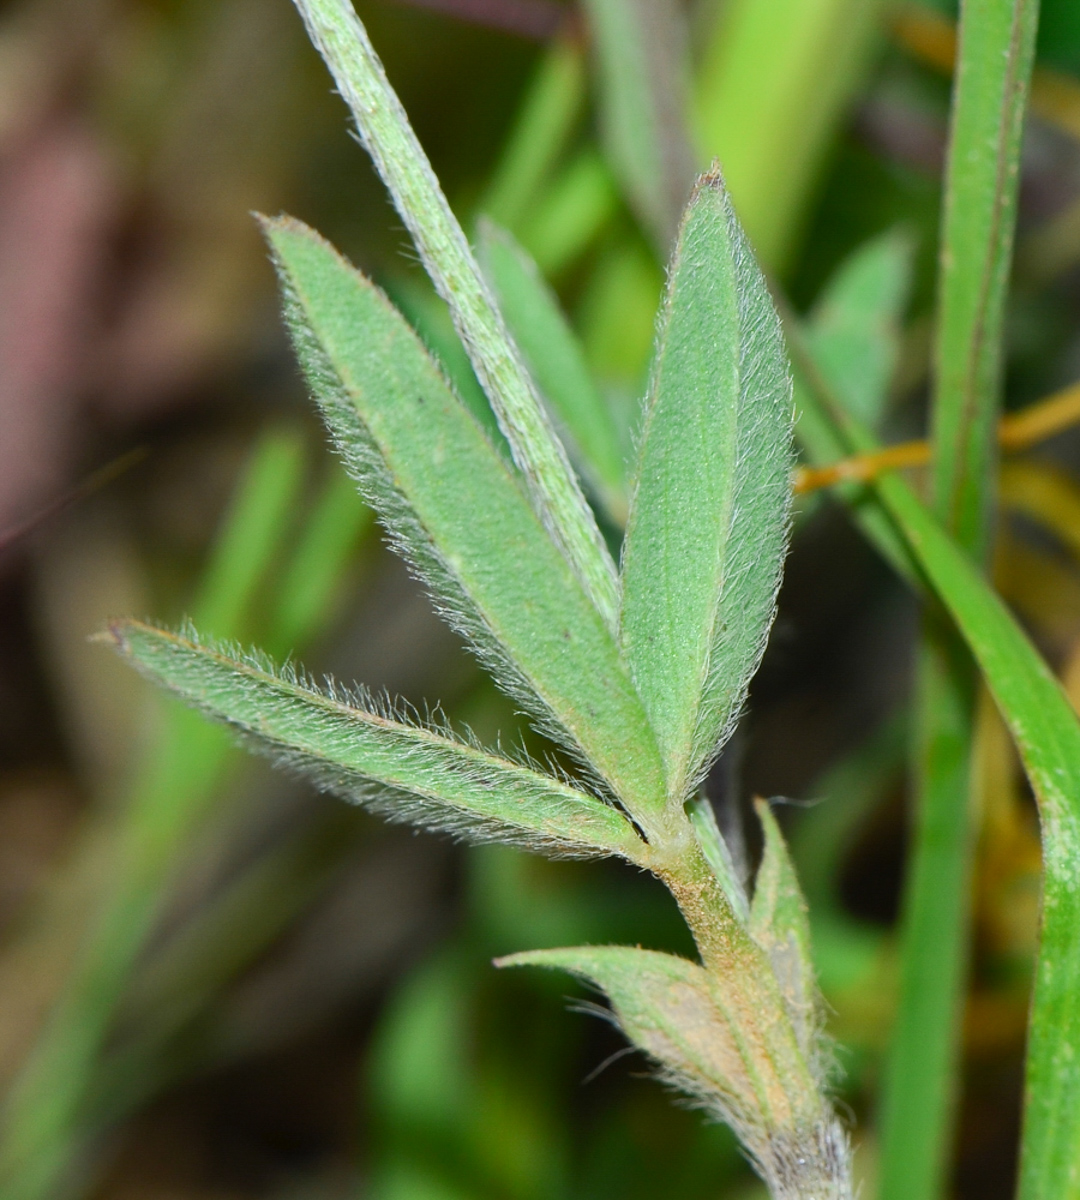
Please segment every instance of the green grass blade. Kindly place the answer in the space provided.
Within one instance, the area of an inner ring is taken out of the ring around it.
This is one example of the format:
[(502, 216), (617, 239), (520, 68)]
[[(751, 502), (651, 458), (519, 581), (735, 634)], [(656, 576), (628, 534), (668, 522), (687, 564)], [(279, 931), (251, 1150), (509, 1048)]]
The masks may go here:
[(763, 280), (741, 233), (718, 173), (702, 176), (683, 222), (660, 318), (657, 352), (642, 431), (640, 455), (623, 556), (622, 638), (634, 677), (661, 746), (671, 801), (680, 807), (736, 721), (770, 629), (787, 541), (790, 494), (791, 385), (778, 321)]
[(480, 211), (508, 229), (517, 229), (563, 149), (584, 109), (586, 96), (585, 56), (579, 39), (565, 35), (556, 39), (544, 54), (526, 93), (523, 103), (479, 207)]
[(181, 711), (180, 718), (172, 718), (157, 745), (157, 758), (139, 781), (132, 808), (120, 818), (115, 833), (119, 857), (101, 908), (90, 916), (86, 942), (5, 1100), (3, 1135), (0, 1144), (0, 1192), (13, 1200), (51, 1200), (67, 1185), (77, 1158), (87, 1150), (78, 1134), (82, 1107), (95, 1079), (97, 1065), (125, 987), (158, 914), (163, 884), (177, 847), (203, 812), (228, 756), (228, 738), (194, 714)]
[[(1015, 740), (1044, 815), (1044, 831), (1050, 839), (1066, 838), (1071, 822), (1080, 820), (1080, 723), (1060, 685), (1040, 654), (970, 557), (960, 549), (910, 487), (893, 472), (885, 472), (868, 488), (903, 533), (923, 579), (933, 588), (958, 627), (977, 662)], [(803, 401), (850, 452), (871, 453), (882, 448), (867, 429), (841, 414), (840, 406), (825, 407), (821, 396), (807, 391)], [(1052, 860), (1058, 872), (1064, 869), (1066, 857), (1055, 856)], [(788, 339), (794, 350), (799, 345), (796, 330)]]
[(597, 772), (637, 816), (659, 811), (663, 804), (661, 767), (652, 732), (610, 633), (531, 507), (518, 480), (450, 389), (412, 330), (383, 296), (319, 237), (296, 221), (277, 221), (266, 226), (289, 301), (289, 312), (297, 347), (326, 418), (351, 469), (404, 553), (433, 590), (448, 616), (475, 645), (500, 682), (507, 687)]
[(481, 261), (495, 291), (508, 324), (539, 387), (550, 404), (558, 424), (567, 431), (569, 443), (584, 476), (599, 495), (612, 517), (621, 525), (626, 519), (625, 470), (618, 433), (611, 412), (591, 377), (581, 345), (562, 312), (558, 300), (527, 253), (504, 231), (486, 221), (480, 231)]
[(586, 0), (585, 5), (597, 59), (601, 131), (607, 155), (631, 205), (658, 249), (660, 258), (666, 260), (693, 180), (695, 159), (686, 134), (686, 103), (689, 72), (681, 6), (674, 0)]
[(926, 619), (917, 662), (913, 759), (914, 808), (901, 914), (899, 997), (881, 1094), (882, 1169), (880, 1191), (883, 1200), (941, 1195), (946, 1185), (957, 1098), (962, 1012), (968, 963), (973, 826), (970, 769), (975, 680), (967, 650), (953, 628), (944, 628), (931, 615)]
[[(968, 0), (962, 11), (957, 82), (953, 100), (941, 247), (932, 422), (934, 508), (943, 525), (978, 562), (985, 558), (991, 535), (1004, 318), (1019, 177), (1020, 138), (1034, 51), (1039, 0)], [(960, 1036), (970, 938), (971, 868), (976, 832), (970, 779), (975, 696), (975, 670), (962, 640), (933, 610), (925, 617), (915, 724), (915, 818), (902, 906), (899, 1003), (882, 1096), (881, 1200), (934, 1200), (946, 1192), (961, 1049)]]
[(1075, 932), (1080, 926), (1080, 723), (1056, 679), (996, 594), (901, 480), (885, 477), (878, 486), (883, 499), (902, 524), (916, 554), (975, 657), (1017, 745), (1040, 808), (1044, 862), (1042, 924), (1027, 1052), (1027, 1074), (1020, 1196), (1028, 1200), (1080, 1195), (1080, 1147), (1074, 1133), (1080, 1125), (1080, 1012), (1074, 1000), (1080, 989), (1080, 953)]
[(951, 533), (977, 558), (983, 558), (989, 546), (992, 485), (996, 463), (996, 427), (1000, 398), (1003, 321), (1011, 261), (1019, 176), (1020, 141), (1033, 62), (1039, 0), (966, 0), (961, 16), (957, 85), (954, 97), (944, 211), (935, 352), (935, 392), (932, 416), (934, 507)]
[(899, 357), (902, 319), (911, 288), (913, 241), (904, 231), (891, 231), (859, 247), (839, 267), (818, 298), (806, 326), (806, 336), (820, 371), (853, 416), (872, 428), (877, 428), (884, 414), (890, 386)]
[(497, 840), (557, 854), (619, 854), (633, 859), (644, 846), (626, 818), (616, 809), (549, 776), (486, 753), (436, 730), (412, 725), (377, 712), (372, 698), (322, 692), (290, 671), (281, 673), (266, 661), (242, 656), (238, 651), (199, 643), (194, 634), (175, 634), (127, 620), (109, 629), (118, 650), (143, 672), (209, 716), (241, 732), (278, 761), (314, 779), (320, 786), (393, 820), (449, 832), (473, 840)]
[[(871, 488), (884, 508), (903, 533), (921, 572), (949, 612), (974, 657), (1017, 746), (1040, 810), (1044, 863), (1042, 925), (1028, 1043), (1020, 1200), (1047, 1200), (1078, 1195), (1075, 1180), (1080, 1179), (1080, 1147), (1074, 1135), (1080, 1124), (1080, 1010), (1074, 1000), (1080, 989), (1080, 951), (1075, 934), (1080, 925), (1080, 722), (1061, 686), (1022, 629), (971, 559), (960, 549), (902, 479), (886, 473)], [(868, 431), (842, 416), (838, 407), (827, 408), (819, 395), (808, 393), (804, 401), (823, 425), (833, 424), (836, 436), (854, 450), (868, 453), (879, 448)], [(799, 345), (797, 331), (790, 341), (794, 349)]]
[(296, 0), (310, 35), (326, 61), (356, 121), (362, 139), (407, 226), (436, 289), (450, 307), (456, 327), (529, 488), (534, 503), (602, 616), (613, 626), (618, 605), (615, 567), (563, 449), (545, 416), (538, 394), (465, 238), (360, 21), (348, 0)]

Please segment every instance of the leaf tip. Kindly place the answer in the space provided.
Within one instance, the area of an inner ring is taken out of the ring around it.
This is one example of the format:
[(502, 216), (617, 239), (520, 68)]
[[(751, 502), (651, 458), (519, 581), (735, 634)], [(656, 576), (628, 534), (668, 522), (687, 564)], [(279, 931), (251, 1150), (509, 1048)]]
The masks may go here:
[(542, 965), (536, 963), (534, 959), (535, 952), (524, 951), (493, 958), (492, 965), (497, 969), (503, 969), (511, 967), (534, 965)]
[(118, 618), (109, 620), (105, 628), (89, 636), (88, 641), (92, 643), (105, 645), (124, 655), (128, 655), (130, 651), (128, 632), (137, 623), (129, 618)]
[(724, 179), (722, 167), (719, 158), (714, 157), (708, 169), (701, 173), (695, 182), (694, 191), (695, 195), (699, 192), (705, 190), (713, 190), (723, 194), (727, 194), (727, 188)]
[(302, 221), (285, 212), (273, 217), (254, 210), (252, 215), (258, 226), (273, 255), (280, 260), (284, 242), (288, 239), (303, 239), (319, 242), (329, 247), (329, 243)]

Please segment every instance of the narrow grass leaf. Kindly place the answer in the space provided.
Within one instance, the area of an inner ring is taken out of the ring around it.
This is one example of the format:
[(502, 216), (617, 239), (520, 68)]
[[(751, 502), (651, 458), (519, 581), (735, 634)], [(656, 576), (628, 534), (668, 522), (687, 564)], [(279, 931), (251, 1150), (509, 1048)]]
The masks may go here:
[[(1029, 1033), (1020, 1191), (1021, 1200), (1050, 1200), (1075, 1193), (1074, 1181), (1080, 1177), (1080, 1147), (1074, 1132), (1080, 1125), (1080, 1010), (1074, 1000), (1080, 989), (1080, 946), (1075, 935), (1080, 919), (1080, 722), (1061, 686), (998, 595), (903, 480), (888, 472), (871, 486), (881, 506), (901, 530), (922, 573), (953, 618), (977, 662), (1017, 746), (1039, 807), (1044, 861), (1042, 925)], [(836, 415), (841, 410), (810, 391), (803, 399), (823, 426), (833, 425), (835, 436), (856, 452), (872, 452), (879, 448), (868, 430)]]
[(964, 643), (939, 610), (926, 613), (916, 664), (915, 711), (912, 753), (912, 844), (904, 882), (899, 939), (900, 953), (899, 995), (889, 1054), (884, 1069), (879, 1123), (883, 1137), (883, 1199), (936, 1197), (944, 1188), (952, 1140), (961, 1046), (961, 1022), (969, 953), (974, 816), (971, 800), (971, 755), (975, 673)]
[(337, 609), (343, 578), (361, 540), (374, 524), (371, 509), (363, 502), (351, 480), (335, 463), (308, 515), (286, 567), (280, 577), (264, 634), (264, 644), (273, 652), (288, 654), (309, 641)]
[[(732, 961), (722, 979), (689, 961), (675, 956), (630, 947), (600, 946), (525, 952), (497, 960), (497, 966), (537, 966), (569, 970), (605, 992), (611, 1002), (615, 1019), (628, 1038), (658, 1063), (661, 1077), (691, 1096), (703, 1109), (732, 1126), (777, 1200), (817, 1197), (839, 1200), (850, 1197), (845, 1137), (822, 1099), (772, 988), (754, 983), (754, 958)], [(762, 981), (770, 974), (767, 967), (756, 967)]]
[(932, 417), (934, 507), (946, 526), (975, 557), (983, 559), (989, 545), (992, 490), (996, 464), (996, 425), (1000, 401), (1004, 313), (1011, 264), (1019, 180), (1020, 144), (1035, 49), (1039, 0), (966, 0), (961, 17), (958, 73), (952, 112), (944, 210), (938, 312), (934, 353), (935, 390)]
[(657, 350), (640, 440), (640, 453), (623, 556), (622, 639), (634, 677), (660, 742), (671, 801), (681, 805), (736, 722), (771, 626), (787, 542), (791, 486), (791, 384), (778, 320), (762, 278), (736, 220), (718, 173), (701, 178), (683, 221), (659, 322)]
[(410, 724), (378, 710), (371, 697), (321, 691), (302, 676), (226, 647), (200, 644), (193, 632), (175, 634), (133, 621), (116, 622), (110, 630), (117, 649), (144, 673), (208, 715), (245, 735), (279, 762), (305, 774), (326, 789), (380, 813), (388, 819), (449, 832), (473, 840), (499, 840), (550, 853), (575, 855), (618, 854), (632, 859), (644, 846), (627, 819), (616, 809), (555, 779), (451, 738), (447, 732)]
[(288, 312), (297, 348), (325, 417), (349, 467), (401, 551), (432, 590), (447, 617), (471, 642), (497, 679), (540, 719), (549, 734), (563, 741), (637, 816), (662, 808), (661, 764), (647, 719), (609, 631), (530, 506), (521, 484), (444, 380), (417, 337), (383, 296), (318, 236), (295, 221), (277, 221), (266, 226), (288, 300)]
[(528, 485), (532, 501), (604, 619), (613, 626), (617, 609), (617, 586), (613, 562), (563, 449), (548, 421), (533, 382), (510, 335), (464, 235), (359, 19), (348, 0), (295, 0), (310, 35), (328, 65), (356, 121), (359, 133), (414, 241), (437, 291), (449, 305), (454, 323)]
[(683, 11), (676, 0), (586, 0), (585, 6), (598, 64), (601, 131), (607, 155), (631, 205), (658, 248), (661, 260), (666, 259), (693, 181), (694, 160), (686, 129), (686, 103), (689, 72)]
[(481, 260), (511, 330), (543, 395), (548, 401), (561, 432), (565, 429), (573, 458), (614, 519), (621, 525), (626, 519), (625, 470), (618, 433), (611, 412), (592, 379), (580, 343), (561, 310), (558, 300), (541, 276), (534, 262), (506, 231), (485, 220), (480, 229)]
[[(1039, 0), (965, 0), (961, 16), (959, 59), (953, 98), (941, 235), (931, 415), (933, 507), (943, 526), (976, 562), (983, 563), (991, 544), (1005, 308), (1017, 204), (1021, 134), (1034, 53)], [(881, 1200), (935, 1200), (946, 1193), (962, 1050), (961, 1031), (971, 935), (971, 875), (976, 835), (976, 811), (970, 799), (976, 686), (975, 666), (956, 630), (932, 607), (925, 612), (915, 722), (915, 822), (902, 899), (900, 985), (896, 1023), (884, 1078), (881, 1130)]]
[[(102, 885), (97, 908), (87, 914), (85, 940), (37, 1038), (5, 1098), (3, 1131), (0, 1137), (0, 1194), (21, 1200), (48, 1200), (67, 1188), (74, 1162), (85, 1150), (80, 1123), (118, 1007), (156, 917), (179, 856), (221, 782), (230, 752), (227, 736), (186, 709), (169, 704), (146, 761), (140, 763), (131, 793), (106, 820), (117, 869)], [(294, 433), (271, 428), (263, 432), (253, 449), (223, 519), (192, 605), (221, 636), (244, 636), (256, 623), (257, 600), (288, 533), (287, 517), (297, 503), (302, 480), (303, 444)], [(103, 831), (98, 828), (74, 847), (75, 870), (99, 869)]]
[[(1061, 851), (1048, 861), (1059, 872), (1065, 868), (1071, 847), (1068, 831), (1075, 820), (1080, 830), (1080, 721), (1055, 677), (1024, 631), (968, 555), (960, 549), (910, 487), (893, 472), (885, 472), (870, 485), (870, 491), (904, 535), (916, 563), (956, 623), (982, 671), (1020, 751), (1042, 811), (1044, 831), (1050, 841), (1063, 838)], [(830, 427), (847, 452), (875, 453), (881, 446), (865, 428), (850, 419), (837, 419), (838, 406), (825, 407), (820, 396), (808, 391), (803, 399), (823, 427)]]
[(1076, 936), (1080, 914), (1080, 723), (1058, 681), (974, 564), (959, 549), (901, 480), (887, 476), (876, 485), (883, 499), (899, 521), (936, 590), (960, 628), (1015, 739), (1039, 805), (1044, 861), (1042, 925), (1027, 1053), (1027, 1083), (1020, 1194), (1023, 1200), (1067, 1196), (1080, 1174), (1080, 1149), (1074, 1133), (1080, 1122), (1080, 1014), (1074, 1001), (1080, 987), (1080, 948)]
[(289, 519), (299, 505), (304, 471), (304, 445), (298, 431), (270, 430), (261, 437), (223, 520), (219, 541), (206, 565), (195, 602), (195, 617), (214, 636), (233, 637), (251, 623), (269, 567), (281, 550)]

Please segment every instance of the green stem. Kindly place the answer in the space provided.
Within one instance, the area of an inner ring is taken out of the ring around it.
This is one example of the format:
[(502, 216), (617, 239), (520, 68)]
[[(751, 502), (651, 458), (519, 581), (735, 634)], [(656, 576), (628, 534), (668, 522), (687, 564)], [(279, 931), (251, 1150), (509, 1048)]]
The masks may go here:
[(356, 121), (362, 139), (413, 240), (436, 289), (449, 306), (454, 323), (528, 487), (535, 508), (565, 554), (588, 595), (613, 630), (619, 603), (615, 566), (563, 448), (551, 428), (538, 393), (453, 212), (360, 21), (348, 0), (296, 0), (311, 38), (323, 56)]

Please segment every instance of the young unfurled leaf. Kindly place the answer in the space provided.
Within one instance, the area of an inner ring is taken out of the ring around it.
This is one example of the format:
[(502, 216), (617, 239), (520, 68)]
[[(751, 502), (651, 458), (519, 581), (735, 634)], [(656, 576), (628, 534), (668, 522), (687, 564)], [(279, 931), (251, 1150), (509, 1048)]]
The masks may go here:
[(586, 0), (585, 4), (599, 67), (601, 129), (607, 155), (630, 203), (665, 260), (693, 180), (694, 158), (686, 127), (686, 105), (689, 68), (683, 12), (675, 0)]
[(619, 437), (611, 412), (592, 379), (580, 343), (560, 309), (557, 299), (541, 276), (534, 262), (507, 232), (486, 221), (481, 225), (481, 260), (499, 300), (505, 318), (559, 424), (569, 434), (580, 469), (615, 521), (625, 523), (625, 471)]
[(911, 287), (913, 243), (907, 232), (894, 230), (863, 244), (844, 261), (826, 285), (806, 326), (806, 338), (819, 368), (851, 415), (876, 429), (883, 416), (891, 382), (899, 356), (901, 321)]
[(610, 555), (562, 447), (549, 424), (533, 382), (417, 137), (349, 0), (295, 0), (310, 35), (328, 65), (357, 122), (359, 133), (411, 234), (434, 286), (449, 306), (458, 333), (526, 481), (533, 504), (605, 620), (613, 627), (618, 603), (616, 576)]
[(711, 800), (700, 791), (687, 802), (685, 807), (705, 859), (721, 887), (736, 917), (745, 925), (749, 918), (749, 904), (739, 868), (719, 827)]
[(621, 634), (633, 675), (660, 742), (671, 801), (680, 805), (735, 724), (771, 625), (787, 541), (790, 491), (792, 409), (791, 387), (777, 315), (717, 172), (701, 178), (683, 221), (660, 318), (657, 351), (644, 420), (639, 461), (623, 555)]
[(303, 772), (325, 788), (391, 818), (480, 840), (498, 840), (558, 854), (584, 855), (615, 854), (634, 859), (644, 845), (621, 812), (554, 778), (453, 739), (444, 732), (413, 726), (373, 710), (369, 697), (359, 706), (348, 696), (321, 691), (296, 673), (276, 671), (269, 663), (212, 645), (201, 645), (192, 633), (174, 634), (134, 621), (116, 622), (110, 630), (118, 650), (143, 672), (210, 716), (239, 730), (279, 761)]
[(810, 944), (810, 929), (806, 905), (786, 843), (768, 802), (758, 799), (754, 805), (764, 833), (764, 853), (757, 873), (749, 923), (750, 934), (767, 955), (775, 973), (782, 997), (804, 1055), (812, 1064), (817, 1056), (818, 1006)]
[(703, 1109), (733, 1126), (776, 1198), (838, 1200), (848, 1197), (846, 1170), (846, 1138), (820, 1097), (770, 980), (768, 968), (752, 954), (734, 955), (723, 979), (687, 960), (667, 954), (619, 945), (531, 951), (497, 959), (497, 966), (533, 965), (568, 970), (602, 989), (610, 999), (616, 1019), (626, 1036), (659, 1064), (661, 1076), (691, 1096)]
[(607, 627), (533, 511), (518, 480), (450, 389), (413, 331), (376, 288), (338, 256), (326, 242), (296, 221), (282, 220), (265, 225), (288, 299), (288, 316), (299, 353), (326, 420), (349, 467), (403, 553), (432, 590), (449, 619), (470, 639), (499, 682), (543, 721), (546, 731), (568, 743), (637, 816), (662, 807), (661, 765), (647, 719)]

